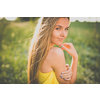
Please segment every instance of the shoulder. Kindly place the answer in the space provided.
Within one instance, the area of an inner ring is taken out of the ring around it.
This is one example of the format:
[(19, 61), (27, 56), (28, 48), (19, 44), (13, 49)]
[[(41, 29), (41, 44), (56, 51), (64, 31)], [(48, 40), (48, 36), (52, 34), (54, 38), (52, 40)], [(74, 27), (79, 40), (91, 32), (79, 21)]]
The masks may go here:
[(65, 64), (65, 59), (63, 50), (60, 48), (56, 47), (52, 47), (49, 51), (49, 60), (51, 64), (51, 66), (55, 67), (59, 65), (59, 62), (61, 65), (63, 61)]
[(62, 49), (57, 47), (52, 47), (49, 52), (50, 52), (51, 55), (62, 56), (64, 54)]
[(56, 47), (52, 47), (49, 51), (49, 58), (50, 56), (49, 60), (51, 65), (51, 67), (55, 72), (56, 77), (58, 81), (58, 82), (62, 84), (62, 83), (66, 84), (64, 83), (68, 84), (68, 82), (64, 80), (64, 79), (60, 77), (61, 73), (67, 70), (66, 68), (66, 64), (63, 50), (60, 48)]

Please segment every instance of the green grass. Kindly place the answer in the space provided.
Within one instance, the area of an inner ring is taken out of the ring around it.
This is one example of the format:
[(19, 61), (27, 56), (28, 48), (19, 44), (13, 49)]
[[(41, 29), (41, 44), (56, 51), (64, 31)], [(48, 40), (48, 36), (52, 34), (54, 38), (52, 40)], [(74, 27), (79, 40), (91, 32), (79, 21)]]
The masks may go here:
[(17, 83), (15, 84), (20, 83), (27, 83), (27, 58), (28, 54), (27, 56), (28, 48), (29, 44), (32, 33), (34, 30), (34, 24), (29, 22), (25, 22), (19, 23), (11, 22), (10, 24), (9, 22), (7, 26), (3, 26), (4, 28), (4, 30), (2, 31), (0, 31), (0, 34), (2, 34), (2, 39), (0, 36), (1, 40), (0, 59), (0, 83), (13, 83), (11, 84)]
[[(0, 21), (0, 83), (15, 84), (27, 84), (27, 55), (28, 49), (31, 37), (32, 37), (34, 29), (36, 25), (36, 23), (28, 22), (14, 22)], [(65, 40), (64, 42), (72, 42), (78, 54), (78, 58), (77, 76), (76, 83), (79, 84), (93, 84), (100, 83), (100, 78), (99, 80), (100, 72), (100, 66), (99, 68), (100, 63), (99, 58), (100, 60), (100, 48), (99, 43), (100, 35), (100, 31), (99, 26), (100, 28), (100, 23), (98, 23), (97, 32), (98, 33), (94, 33), (96, 32), (95, 26), (95, 23), (81, 22), (72, 22), (70, 26), (68, 36)], [(64, 52), (66, 61), (70, 66), (72, 57), (65, 51)]]

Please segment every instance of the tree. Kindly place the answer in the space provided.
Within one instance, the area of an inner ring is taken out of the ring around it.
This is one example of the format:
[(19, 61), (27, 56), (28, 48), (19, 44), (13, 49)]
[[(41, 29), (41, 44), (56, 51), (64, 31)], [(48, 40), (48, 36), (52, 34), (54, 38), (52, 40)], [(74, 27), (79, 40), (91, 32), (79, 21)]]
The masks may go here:
[(40, 17), (19, 17), (15, 20), (18, 21), (31, 21), (29, 20), (33, 21), (38, 18)]

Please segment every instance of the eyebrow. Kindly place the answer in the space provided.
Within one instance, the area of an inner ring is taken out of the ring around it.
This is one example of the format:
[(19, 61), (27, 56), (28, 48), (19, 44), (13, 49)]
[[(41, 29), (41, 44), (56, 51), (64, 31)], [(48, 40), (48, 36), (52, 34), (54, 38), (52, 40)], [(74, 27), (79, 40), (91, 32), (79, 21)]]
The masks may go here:
[[(55, 25), (61, 27), (63, 26), (60, 25)], [(66, 27), (66, 28), (70, 28), (68, 27), (70, 26)]]

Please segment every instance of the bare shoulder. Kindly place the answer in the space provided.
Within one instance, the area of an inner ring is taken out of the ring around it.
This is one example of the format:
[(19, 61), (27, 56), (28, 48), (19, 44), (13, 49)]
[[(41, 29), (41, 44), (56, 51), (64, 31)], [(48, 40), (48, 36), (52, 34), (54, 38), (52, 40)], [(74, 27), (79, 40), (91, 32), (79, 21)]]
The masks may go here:
[(50, 50), (50, 54), (60, 55), (64, 54), (62, 49), (57, 47), (52, 47)]
[(51, 63), (51, 66), (55, 67), (58, 66), (59, 63), (64, 62), (65, 64), (65, 59), (63, 50), (60, 48), (56, 47), (52, 47), (49, 51), (49, 59)]
[(66, 64), (63, 50), (60, 48), (56, 47), (52, 47), (49, 51), (49, 59), (51, 66), (51, 67), (55, 72), (56, 77), (58, 81), (58, 82), (62, 84), (62, 83), (67, 84), (69, 83), (60, 77), (61, 73), (67, 70), (66, 68)]
[(67, 84), (68, 84), (68, 82), (64, 80), (64, 79), (60, 77), (61, 73), (67, 70), (66, 68), (66, 64), (63, 50), (60, 48), (56, 47), (52, 47), (49, 51), (48, 56), (49, 54), (48, 58), (49, 56), (49, 61), (51, 65), (50, 64), (51, 67), (55, 72), (56, 77), (58, 81), (58, 82), (62, 84), (62, 83)]

